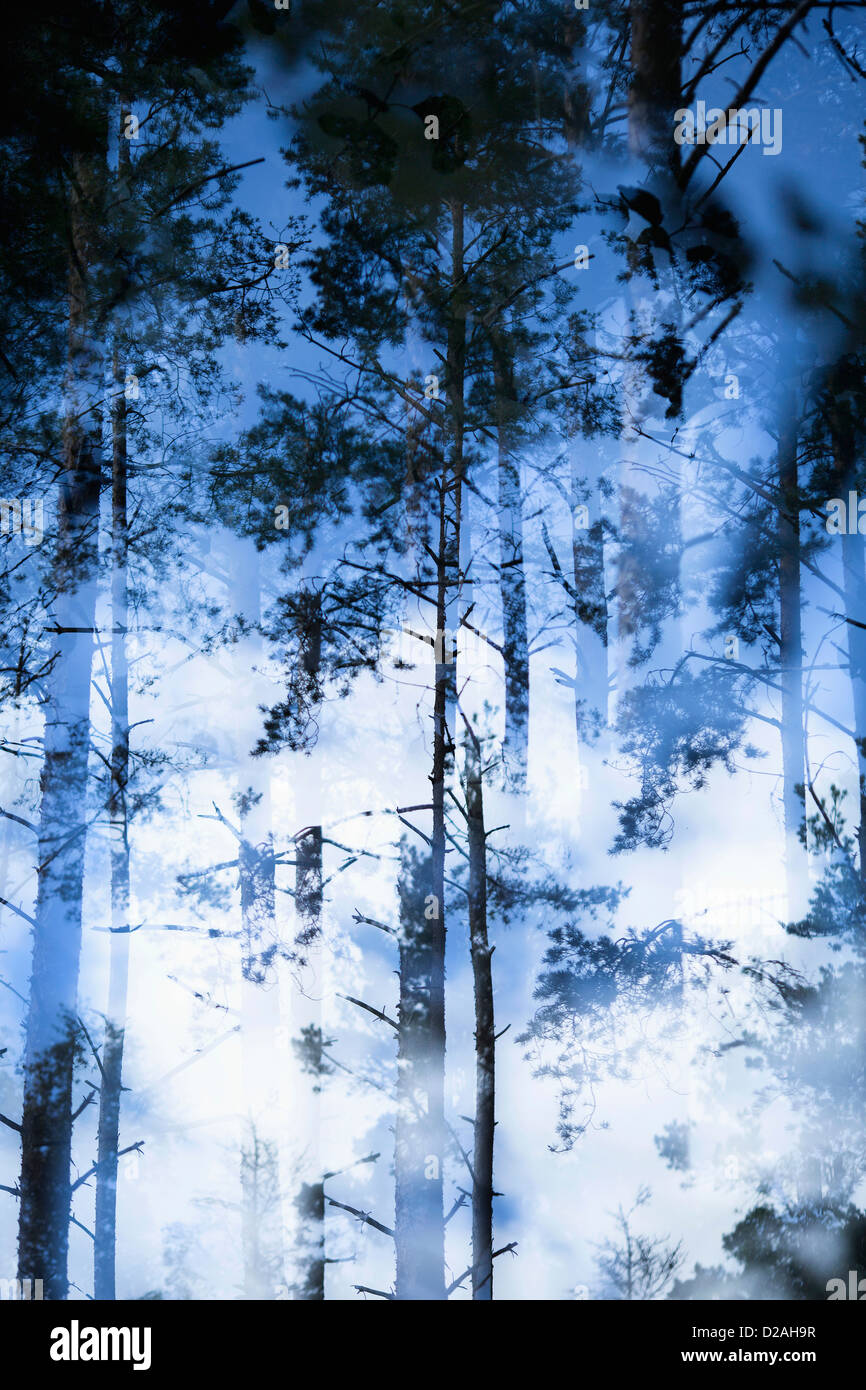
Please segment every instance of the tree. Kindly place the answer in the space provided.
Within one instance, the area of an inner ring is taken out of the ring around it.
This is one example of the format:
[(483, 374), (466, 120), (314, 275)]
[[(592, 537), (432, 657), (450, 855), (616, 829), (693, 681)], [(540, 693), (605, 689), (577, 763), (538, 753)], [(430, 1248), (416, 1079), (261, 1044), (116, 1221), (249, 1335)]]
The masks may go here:
[(639, 1189), (631, 1207), (626, 1210), (620, 1204), (615, 1215), (617, 1239), (606, 1238), (597, 1248), (596, 1264), (602, 1284), (602, 1296), (627, 1301), (649, 1301), (663, 1297), (683, 1264), (684, 1254), (681, 1241), (673, 1245), (666, 1237), (652, 1237), (633, 1230), (633, 1216), (651, 1200), (650, 1190), (644, 1186)]
[[(516, 397), (515, 359), (542, 341), (527, 324), (542, 315), (549, 288), (563, 270), (554, 243), (574, 208), (573, 177), (563, 141), (546, 162), (537, 160), (537, 98), (541, 98), (544, 135), (563, 128), (563, 64), (577, 37), (552, 7), (541, 3), (527, 16), (509, 14), (492, 5), (460, 17), (437, 5), (417, 5), (418, 38), (406, 49), (402, 26), (366, 9), (328, 16), (334, 35), (327, 58), (328, 82), (302, 112), (291, 158), (308, 192), (328, 198), (322, 225), (329, 242), (311, 257), (311, 274), (319, 293), (304, 322), (307, 335), (357, 375), (368, 413), (391, 433), (404, 435), (406, 408), (412, 418), (412, 472), (403, 500), (414, 521), (411, 571), (398, 564), (389, 581), (418, 611), (433, 658), (431, 771), (429, 861), (422, 894), (415, 882), (422, 866), (412, 864), (412, 885), (401, 886), (402, 961), (409, 973), (399, 1017), (414, 1019), (405, 1070), (413, 1069), (426, 1111), (427, 1146), (398, 1142), (397, 1174), (398, 1212), (396, 1222), (397, 1296), (444, 1298), (442, 1174), (446, 1147), (444, 1108), (447, 803), (453, 777), (457, 678), (453, 635), (473, 622), (462, 607), (461, 535), (465, 493), (480, 442), (495, 439), (498, 457), (499, 584), (504, 622), (506, 741), (521, 785), (526, 763), (528, 652), (514, 425), (527, 411)], [(421, 382), (406, 378), (394, 354), (407, 352), (416, 339), (437, 367)], [(470, 88), (457, 81), (458, 63), (478, 73)], [(410, 925), (406, 905), (426, 903), (426, 916)], [(422, 1024), (428, 1037), (424, 1049), (414, 1033)], [(353, 352), (330, 345), (349, 338)], [(384, 566), (369, 567), (381, 581)], [(533, 89), (524, 79), (532, 66)], [(415, 976), (423, 960), (424, 982)]]

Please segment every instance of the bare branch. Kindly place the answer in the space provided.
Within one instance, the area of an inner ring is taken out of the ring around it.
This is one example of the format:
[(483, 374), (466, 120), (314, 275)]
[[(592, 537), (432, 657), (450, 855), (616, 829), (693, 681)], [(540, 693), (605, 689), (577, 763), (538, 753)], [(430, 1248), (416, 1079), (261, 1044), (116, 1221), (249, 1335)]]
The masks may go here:
[(77, 1226), (95, 1242), (95, 1237), (93, 1232), (73, 1215), (71, 1215), (71, 1223)]
[(37, 924), (35, 919), (30, 915), (4, 898), (0, 897), (0, 905), (7, 907), (16, 915), (26, 921), (35, 928)]
[(80, 1116), (87, 1107), (94, 1103), (95, 1096), (92, 1090), (82, 1101), (78, 1107), (73, 1111), (70, 1118), (72, 1123)]
[(100, 1073), (104, 1080), (104, 1072), (102, 1063), (97, 1049), (94, 1044), (84, 1023), (79, 1015), (78, 1022), (90, 1047), (93, 1056)]
[(399, 1031), (399, 1026), (397, 1022), (389, 1017), (384, 1012), (373, 1007), (354, 997), (338, 993), (338, 997), (343, 998), (375, 1016), (379, 1020), (389, 1024), (395, 1030)]
[(546, 524), (542, 522), (542, 537), (554, 571), (554, 575), (574, 604), (578, 601), (578, 595), (573, 587), (566, 578), (557, 555), (552, 544)]
[(362, 914), (356, 909), (353, 915), (352, 920), (357, 923), (367, 924), (375, 927), (393, 936), (397, 935), (394, 928)]
[[(91, 1167), (72, 1184), (71, 1189), (73, 1193), (93, 1176), (98, 1172), (98, 1164), (94, 1163)], [(134, 1151), (140, 1154), (145, 1140), (136, 1141), (136, 1142), (117, 1152), (118, 1159), (127, 1154)]]
[(329, 1197), (327, 1199), (329, 1205), (345, 1211), (363, 1223), (367, 1224), (393, 1239), (395, 1235), (394, 1231), (366, 1213)]
[(377, 1161), (381, 1155), (378, 1153), (372, 1153), (359, 1159), (343, 1168), (342, 1169), (324, 1173), (322, 1181), (326, 1181), (343, 1173), (357, 1166)]
[(33, 834), (38, 835), (38, 827), (28, 820), (4, 809), (0, 807), (0, 815), (14, 822), (23, 826), (32, 832)]
[(398, 814), (398, 818), (406, 827), (410, 829), (420, 836), (428, 845), (432, 847), (432, 840), (416, 826), (404, 817)]
[[(739, 110), (748, 100), (766, 69), (793, 30), (814, 6), (816, 0), (802, 0), (791, 15), (779, 28), (775, 36), (756, 63), (743, 85), (732, 100), (724, 114), (726, 129), (728, 110)], [(684, 166), (680, 178), (681, 187), (686, 188), (699, 162), (712, 146), (706, 145), (697, 145)]]
[(466, 1204), (467, 1196), (465, 1192), (461, 1190), (460, 1194), (445, 1218), (444, 1223), (446, 1225), (450, 1222), (454, 1215)]

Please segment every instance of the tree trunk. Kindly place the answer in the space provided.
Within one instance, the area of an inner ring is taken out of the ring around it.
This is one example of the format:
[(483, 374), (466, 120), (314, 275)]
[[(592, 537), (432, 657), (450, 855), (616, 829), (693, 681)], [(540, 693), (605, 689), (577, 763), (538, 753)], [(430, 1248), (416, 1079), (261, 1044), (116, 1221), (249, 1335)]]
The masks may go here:
[[(300, 1026), (300, 1036), (295, 1042), (308, 1083), (299, 1092), (293, 1124), (304, 1137), (305, 1151), (302, 1179), (294, 1200), (295, 1213), (293, 1294), (297, 1301), (323, 1301), (325, 1297), (325, 1208), (321, 1130), (321, 1093), (328, 1065), (323, 1046), (322, 1007), (324, 984), (321, 977), (323, 890), (323, 837), (321, 824), (306, 825), (295, 837), (295, 880), (296, 946), (311, 983), (295, 1000), (294, 1018)], [(312, 708), (320, 702), (323, 625), (322, 592), (316, 585), (300, 587), (296, 597), (296, 630), (298, 642), (298, 659), (305, 684), (300, 696)], [(315, 817), (321, 819), (321, 778), (318, 758), (314, 756), (309, 763), (311, 776), (302, 789)]]
[(90, 259), (88, 200), (93, 183), (93, 170), (76, 158), (76, 183), (70, 197), (70, 229), (75, 253), (70, 257), (68, 395), (57, 519), (57, 547), (53, 575), (56, 642), (53, 663), (47, 680), (38, 852), (38, 879), (29, 1006), (25, 1042), (18, 1278), (42, 1279), (45, 1298), (62, 1301), (68, 1293), (67, 1265), (71, 1191), (70, 1172), (72, 1129), (71, 1104), (76, 1040), (86, 825), (87, 768), (90, 739), (90, 691), (97, 580), (97, 538), (101, 461), (101, 422), (97, 404), (100, 373), (88, 332), (86, 269)]
[(474, 983), (475, 1021), (476, 1093), (472, 1195), (472, 1295), (474, 1300), (491, 1300), (493, 1296), (493, 1168), (495, 1113), (495, 1036), (491, 949), (488, 940), (486, 838), (484, 822), (481, 750), (474, 734), (468, 730), (465, 742), (465, 788), (468, 834), (469, 868), (469, 894), (468, 903), (471, 957)]
[[(857, 758), (859, 785), (859, 818), (858, 837), (860, 882), (866, 888), (866, 631), (862, 626), (866, 609), (866, 578), (862, 537), (857, 532), (857, 513), (854, 507), (854, 534), (848, 534), (852, 516), (847, 516), (848, 525), (842, 532), (842, 562), (850, 677), (852, 689), (855, 746)], [(850, 492), (856, 492), (857, 471), (854, 428), (844, 405), (846, 383), (842, 380), (839, 391), (840, 405), (831, 407), (830, 416), (836, 495), (847, 500)], [(830, 390), (834, 391), (836, 383), (831, 382)]]
[(802, 627), (800, 593), (800, 529), (796, 415), (793, 395), (784, 399), (778, 453), (779, 506), (777, 516), (777, 537), (779, 549), (781, 732), (783, 773), (783, 792), (788, 908), (792, 921), (805, 910), (807, 890), (805, 850), (800, 837), (804, 816), (803, 792), (805, 775)]
[(295, 1198), (298, 1225), (296, 1241), (296, 1259), (298, 1274), (295, 1290), (295, 1299), (302, 1301), (325, 1301), (325, 1203), (323, 1182), (302, 1183)]
[(445, 440), (438, 491), (438, 532), (436, 548), (436, 619), (432, 767), (431, 771), (432, 827), (429, 867), (410, 858), (400, 884), (401, 913), (398, 1072), (398, 1108), (395, 1149), (395, 1234), (397, 1299), (445, 1300), (443, 1176), (445, 1145), (445, 922), (446, 788), (453, 766), (452, 718), (456, 703), (456, 656), (454, 639), (459, 623), (461, 493), (463, 472), (465, 367), (464, 208), (456, 199), (451, 204), (451, 303), (446, 352), (450, 439)]
[[(639, 630), (644, 614), (643, 590), (646, 580), (641, 561), (624, 543), (630, 531), (638, 537), (643, 524), (640, 467), (644, 459), (640, 429), (660, 404), (642, 357), (656, 341), (660, 327), (666, 335), (679, 332), (680, 314), (673, 267), (666, 252), (652, 252), (664, 289), (647, 274), (636, 255), (637, 247), (630, 248), (627, 290), (628, 332), (635, 346), (626, 348), (622, 397), (622, 439), (625, 449), (620, 468), (619, 507), (620, 544), (617, 559), (617, 640), (610, 654), (618, 708), (633, 677), (630, 662), (632, 642)], [(660, 202), (665, 226), (671, 231), (682, 219), (679, 192), (680, 148), (674, 140), (674, 111), (679, 105), (681, 88), (682, 0), (631, 0), (630, 80), (628, 99), (628, 131), (630, 152), (645, 167), (644, 185)], [(671, 517), (671, 535), (682, 535), (679, 500)]]
[(681, 163), (680, 150), (673, 138), (673, 113), (679, 107), (682, 84), (681, 68), (683, 9), (682, 0), (631, 0), (631, 37), (630, 50), (632, 74), (628, 100), (628, 124), (630, 151), (660, 173), (665, 170), (677, 180)]
[(866, 581), (862, 540), (858, 535), (842, 535), (842, 553), (844, 577), (845, 609), (847, 618), (849, 665), (853, 699), (855, 742), (859, 781), (859, 816), (858, 839), (861, 882), (866, 889), (866, 632), (856, 624), (863, 622), (863, 615), (866, 610)]
[(459, 554), (452, 546), (454, 491), (447, 468), (443, 468), (439, 497), (433, 756), (431, 776), (433, 817), (430, 858), (421, 865), (411, 856), (406, 862), (400, 884), (400, 932), (398, 1076), (395, 1139), (395, 1219), (396, 1295), (399, 1300), (440, 1300), (445, 1299), (443, 1173), (445, 1142), (444, 1097), (445, 1075), (445, 930), (444, 907), (446, 839), (445, 792), (453, 755), (449, 719), (456, 693), (451, 588), (449, 561), (455, 572)]
[(580, 480), (576, 450), (572, 443), (570, 471), (570, 506), (572, 537), (572, 607), (574, 622), (574, 711), (578, 755), (590, 740), (597, 723), (601, 729), (609, 724), (609, 694), (607, 653), (609, 617), (605, 573), (605, 542), (604, 494), (600, 483), (595, 490), (598, 499), (593, 509), (589, 507), (589, 490)]
[[(310, 992), (310, 1007), (305, 1014), (305, 1070), (311, 1077), (304, 1135), (307, 1146), (312, 1155), (310, 1181), (303, 1181), (295, 1198), (297, 1225), (295, 1243), (295, 1298), (305, 1301), (322, 1301), (325, 1297), (325, 1209), (320, 1127), (321, 1089), (325, 1063), (321, 1022), (321, 987), (315, 984)], [(295, 905), (298, 925), (296, 943), (305, 955), (320, 944), (323, 906), (322, 829), (319, 824), (307, 827), (295, 837)]]
[(515, 455), (509, 425), (516, 403), (513, 376), (501, 339), (497, 334), (493, 343), (498, 465), (499, 582), (502, 609), (505, 698), (505, 727), (503, 753), (507, 785), (516, 792), (525, 792), (527, 778), (530, 692), (526, 590), (523, 554), (523, 521), (519, 463)]
[(439, 905), (433, 892), (432, 857), (421, 858), (404, 844), (402, 869), (398, 889), (400, 911), (397, 1097), (395, 1132), (395, 1221), (396, 1295), (399, 1300), (444, 1300), (444, 1224), (442, 1174), (443, 1137), (434, 1108), (437, 1091), (443, 1088), (443, 1063), (432, 1021), (432, 976)]
[(127, 795), (129, 771), (128, 662), (126, 646), (128, 618), (127, 557), (128, 545), (127, 488), (127, 415), (124, 388), (125, 375), (116, 352), (113, 373), (115, 393), (112, 426), (112, 450), (111, 695), (112, 742), (109, 811), (111, 838), (111, 921), (108, 1010), (106, 1015), (100, 1088), (94, 1236), (94, 1297), (98, 1300), (115, 1300), (116, 1212), (119, 1136), (124, 1039), (128, 990), (130, 870)]

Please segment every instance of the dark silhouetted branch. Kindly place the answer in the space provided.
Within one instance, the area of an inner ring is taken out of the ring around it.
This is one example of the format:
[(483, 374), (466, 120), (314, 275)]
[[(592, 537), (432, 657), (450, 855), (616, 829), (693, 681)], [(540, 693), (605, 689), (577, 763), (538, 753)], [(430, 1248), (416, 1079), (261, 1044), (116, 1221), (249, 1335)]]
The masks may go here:
[(367, 1224), (393, 1239), (395, 1234), (392, 1229), (379, 1222), (368, 1214), (349, 1205), (340, 1202), (328, 1196), (327, 1200), (330, 1206), (343, 1210), (350, 1214), (363, 1223)]
[(354, 997), (338, 993), (338, 997), (343, 998), (376, 1017), (379, 1020), (389, 1024), (393, 1029), (398, 1030), (398, 1024), (382, 1011), (375, 1008)]

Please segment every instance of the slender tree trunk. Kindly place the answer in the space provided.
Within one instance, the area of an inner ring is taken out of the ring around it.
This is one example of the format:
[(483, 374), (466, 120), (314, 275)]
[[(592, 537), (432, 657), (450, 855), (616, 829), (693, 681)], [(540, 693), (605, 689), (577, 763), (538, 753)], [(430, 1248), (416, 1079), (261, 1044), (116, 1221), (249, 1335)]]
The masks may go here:
[(450, 533), (456, 523), (450, 508), (455, 501), (453, 481), (443, 478), (440, 496), (439, 518), (435, 671), (433, 756), (431, 777), (433, 818), (432, 833), (432, 888), (436, 912), (433, 918), (430, 993), (431, 1062), (434, 1054), (441, 1054), (443, 1076), (438, 1078), (435, 1068), (431, 1073), (430, 1118), (434, 1131), (444, 1122), (445, 988), (445, 950), (446, 930), (444, 910), (446, 839), (445, 799), (448, 779), (453, 765), (452, 718), (456, 693), (456, 667), (453, 639), (454, 630), (452, 592), (456, 579), (457, 557)]
[(450, 437), (445, 443), (438, 493), (436, 620), (432, 767), (431, 771), (432, 829), (429, 865), (411, 861), (400, 882), (401, 914), (398, 1073), (398, 1110), (395, 1141), (395, 1219), (396, 1293), (399, 1300), (445, 1300), (443, 1173), (445, 1146), (445, 927), (446, 789), (453, 767), (452, 718), (456, 703), (456, 667), (454, 639), (459, 623), (461, 493), (463, 473), (465, 372), (464, 206), (456, 199), (451, 205), (451, 306), (446, 355)]
[[(638, 349), (627, 348), (622, 397), (622, 437), (625, 448), (620, 471), (619, 504), (620, 548), (617, 563), (617, 641), (611, 654), (618, 706), (631, 681), (630, 657), (633, 638), (639, 630), (644, 608), (642, 594), (646, 578), (640, 560), (624, 543), (629, 533), (639, 537), (643, 523), (642, 482), (638, 469), (641, 462), (641, 428), (660, 400), (653, 392), (641, 355), (657, 338), (659, 329), (678, 329), (680, 314), (675, 292), (674, 273), (666, 253), (654, 253), (661, 278), (668, 282), (665, 292), (645, 271), (630, 249), (627, 299), (629, 334)], [(628, 100), (628, 129), (630, 153), (644, 166), (644, 185), (658, 198), (669, 230), (678, 224), (680, 151), (674, 140), (674, 111), (679, 105), (681, 86), (682, 0), (631, 0), (630, 81)], [(671, 535), (681, 534), (680, 504), (671, 515)]]
[(678, 180), (681, 162), (680, 151), (673, 138), (673, 113), (679, 107), (682, 84), (681, 66), (683, 13), (682, 0), (631, 0), (631, 31), (630, 50), (632, 74), (628, 100), (629, 148), (658, 173), (666, 172)]
[[(325, 1222), (324, 1167), (321, 1136), (321, 1094), (327, 1063), (323, 1045), (322, 1016), (323, 982), (321, 978), (323, 893), (323, 836), (321, 823), (306, 825), (295, 837), (295, 881), (296, 947), (311, 984), (296, 1001), (295, 1015), (301, 1031), (297, 1044), (302, 1050), (304, 1076), (308, 1079), (299, 1096), (295, 1124), (304, 1137), (303, 1178), (294, 1199), (295, 1215), (293, 1298), (303, 1301), (323, 1301), (325, 1297)], [(317, 586), (304, 587), (297, 594), (296, 632), (303, 686), (300, 697), (314, 709), (320, 702), (323, 624), (322, 595)], [(304, 792), (315, 816), (321, 818), (321, 780), (318, 756), (309, 762), (311, 777), (304, 782)]]
[(596, 517), (592, 517), (586, 496), (587, 492), (579, 476), (576, 449), (571, 446), (570, 491), (572, 578), (574, 633), (574, 693), (575, 727), (578, 752), (586, 745), (597, 718), (603, 728), (609, 721), (609, 696), (607, 654), (609, 620), (605, 568), (603, 497), (600, 485), (596, 490), (598, 497)]
[(857, 536), (842, 535), (842, 550), (844, 577), (845, 607), (847, 618), (849, 665), (853, 699), (855, 740), (859, 781), (859, 815), (858, 840), (861, 882), (866, 888), (866, 632), (856, 624), (864, 622), (863, 615), (866, 610), (866, 581), (862, 540)]
[(325, 1301), (325, 1202), (323, 1181), (307, 1183), (302, 1183), (295, 1198), (298, 1226), (296, 1241), (296, 1259), (298, 1274), (295, 1290), (295, 1299), (302, 1301)]
[(446, 467), (440, 484), (437, 559), (437, 620), (433, 725), (432, 793), (433, 821), (430, 858), (422, 864), (408, 858), (400, 882), (400, 939), (397, 1113), (395, 1136), (395, 1223), (396, 1293), (398, 1300), (440, 1300), (445, 1299), (443, 1173), (445, 1142), (444, 1098), (445, 1076), (445, 931), (444, 908), (446, 838), (445, 791), (453, 755), (448, 715), (453, 706), (455, 673), (450, 599), (449, 562), (457, 568), (450, 535), (453, 523), (454, 490)]
[(497, 425), (498, 478), (499, 582), (502, 610), (505, 695), (505, 727), (503, 754), (508, 785), (516, 792), (525, 792), (527, 778), (530, 692), (526, 587), (523, 552), (523, 522), (520, 471), (509, 429), (509, 419), (516, 405), (513, 375), (501, 340), (497, 335), (493, 345)]
[(779, 509), (777, 515), (777, 537), (779, 549), (781, 732), (783, 773), (783, 793), (788, 909), (793, 919), (804, 910), (807, 882), (804, 846), (800, 838), (804, 815), (803, 793), (805, 773), (802, 628), (800, 593), (800, 531), (796, 409), (793, 395), (787, 395), (784, 401), (778, 452)]
[(76, 182), (70, 197), (70, 228), (74, 248), (69, 275), (69, 347), (68, 400), (58, 501), (54, 615), (56, 636), (53, 662), (47, 682), (38, 851), (38, 879), (29, 1006), (25, 1045), (18, 1278), (42, 1279), (46, 1299), (63, 1300), (68, 1292), (67, 1260), (71, 1193), (72, 1090), (77, 1021), (86, 820), (87, 767), (90, 739), (90, 691), (97, 580), (97, 537), (101, 463), (101, 425), (98, 405), (101, 375), (88, 331), (86, 268), (90, 259), (88, 199), (94, 184), (93, 170), (76, 158)]
[(295, 903), (299, 926), (297, 941), (303, 948), (319, 940), (321, 934), (322, 892), (322, 826), (307, 826), (295, 839), (296, 851), (296, 894)]
[(442, 1189), (442, 1137), (431, 1121), (431, 1093), (440, 1081), (441, 1060), (434, 1046), (434, 1034), (431, 1022), (431, 987), (437, 907), (434, 894), (431, 856), (420, 857), (404, 844), (402, 869), (399, 881), (399, 975), (397, 1093), (395, 1132), (395, 1223), (396, 1295), (399, 1300), (435, 1300), (444, 1298), (444, 1219)]
[[(583, 790), (585, 771), (579, 759), (585, 742), (587, 711), (598, 711), (601, 727), (611, 727), (608, 633), (610, 620), (605, 571), (605, 524), (601, 478), (597, 478), (598, 514), (587, 529), (577, 523), (588, 503), (579, 470), (576, 438), (568, 439), (570, 508), (572, 535), (572, 577), (574, 628), (572, 637), (574, 650), (574, 715), (580, 785)], [(578, 123), (580, 112), (575, 100), (577, 92), (566, 85), (563, 102), (564, 130), (568, 150), (575, 157), (582, 132)], [(565, 23), (563, 41), (572, 53), (579, 41), (582, 18), (574, 14)], [(598, 597), (595, 622), (589, 624), (581, 611), (580, 596), (588, 593)], [(623, 34), (623, 51), (628, 40)]]
[(437, 588), (437, 640), (434, 711), (434, 752), (431, 778), (433, 809), (432, 843), (431, 850), (434, 905), (437, 910), (431, 920), (430, 1063), (428, 1094), (428, 1115), (432, 1144), (430, 1155), (436, 1157), (436, 1175), (428, 1179), (436, 1194), (436, 1227), (430, 1234), (436, 1262), (436, 1281), (428, 1297), (444, 1299), (444, 1231), (443, 1190), (445, 1141), (445, 1078), (446, 1056), (445, 984), (446, 939), (445, 882), (446, 837), (445, 806), (446, 785), (453, 771), (453, 732), (457, 693), (456, 636), (459, 624), (460, 543), (464, 447), (466, 316), (464, 251), (464, 207), (457, 199), (451, 203), (452, 307), (448, 330), (447, 365), (451, 436), (450, 466), (443, 471), (440, 505)]
[(495, 1033), (491, 949), (488, 939), (486, 838), (484, 820), (481, 750), (473, 732), (468, 730), (465, 742), (465, 790), (468, 832), (469, 869), (469, 895), (468, 902), (471, 956), (474, 983), (476, 1086), (472, 1197), (472, 1295), (474, 1300), (491, 1300), (493, 1296), (493, 1169), (495, 1114)]
[[(857, 532), (857, 513), (854, 507), (854, 534), (847, 534), (851, 524), (850, 507), (846, 512), (848, 525), (842, 533), (842, 562), (850, 677), (852, 689), (855, 745), (859, 780), (859, 825), (858, 829), (859, 869), (861, 884), (866, 888), (866, 630), (861, 626), (866, 612), (866, 576), (862, 538)], [(836, 495), (847, 500), (849, 493), (857, 491), (856, 448), (853, 428), (843, 405), (837, 407), (831, 408), (831, 426)]]
[[(322, 1049), (321, 989), (314, 986), (305, 1028), (309, 1050), (304, 1054), (311, 1080), (305, 1137), (312, 1156), (310, 1180), (302, 1182), (295, 1199), (298, 1225), (295, 1241), (296, 1298), (305, 1301), (322, 1301), (325, 1297), (325, 1212), (323, 1170), (321, 1151), (321, 1087), (325, 1060)], [(295, 838), (295, 904), (298, 926), (296, 943), (305, 955), (318, 947), (321, 939), (323, 898), (322, 829), (319, 824), (305, 827)]]
[(128, 615), (127, 561), (128, 547), (127, 486), (127, 409), (124, 391), (124, 371), (115, 352), (113, 379), (115, 392), (112, 425), (112, 573), (111, 709), (112, 731), (111, 776), (109, 811), (111, 838), (111, 921), (108, 1010), (106, 1015), (100, 1088), (94, 1236), (94, 1295), (97, 1300), (115, 1300), (116, 1206), (123, 1056), (126, 1019), (130, 939), (129, 932), (130, 870), (127, 794), (129, 771), (128, 676), (127, 637)]

